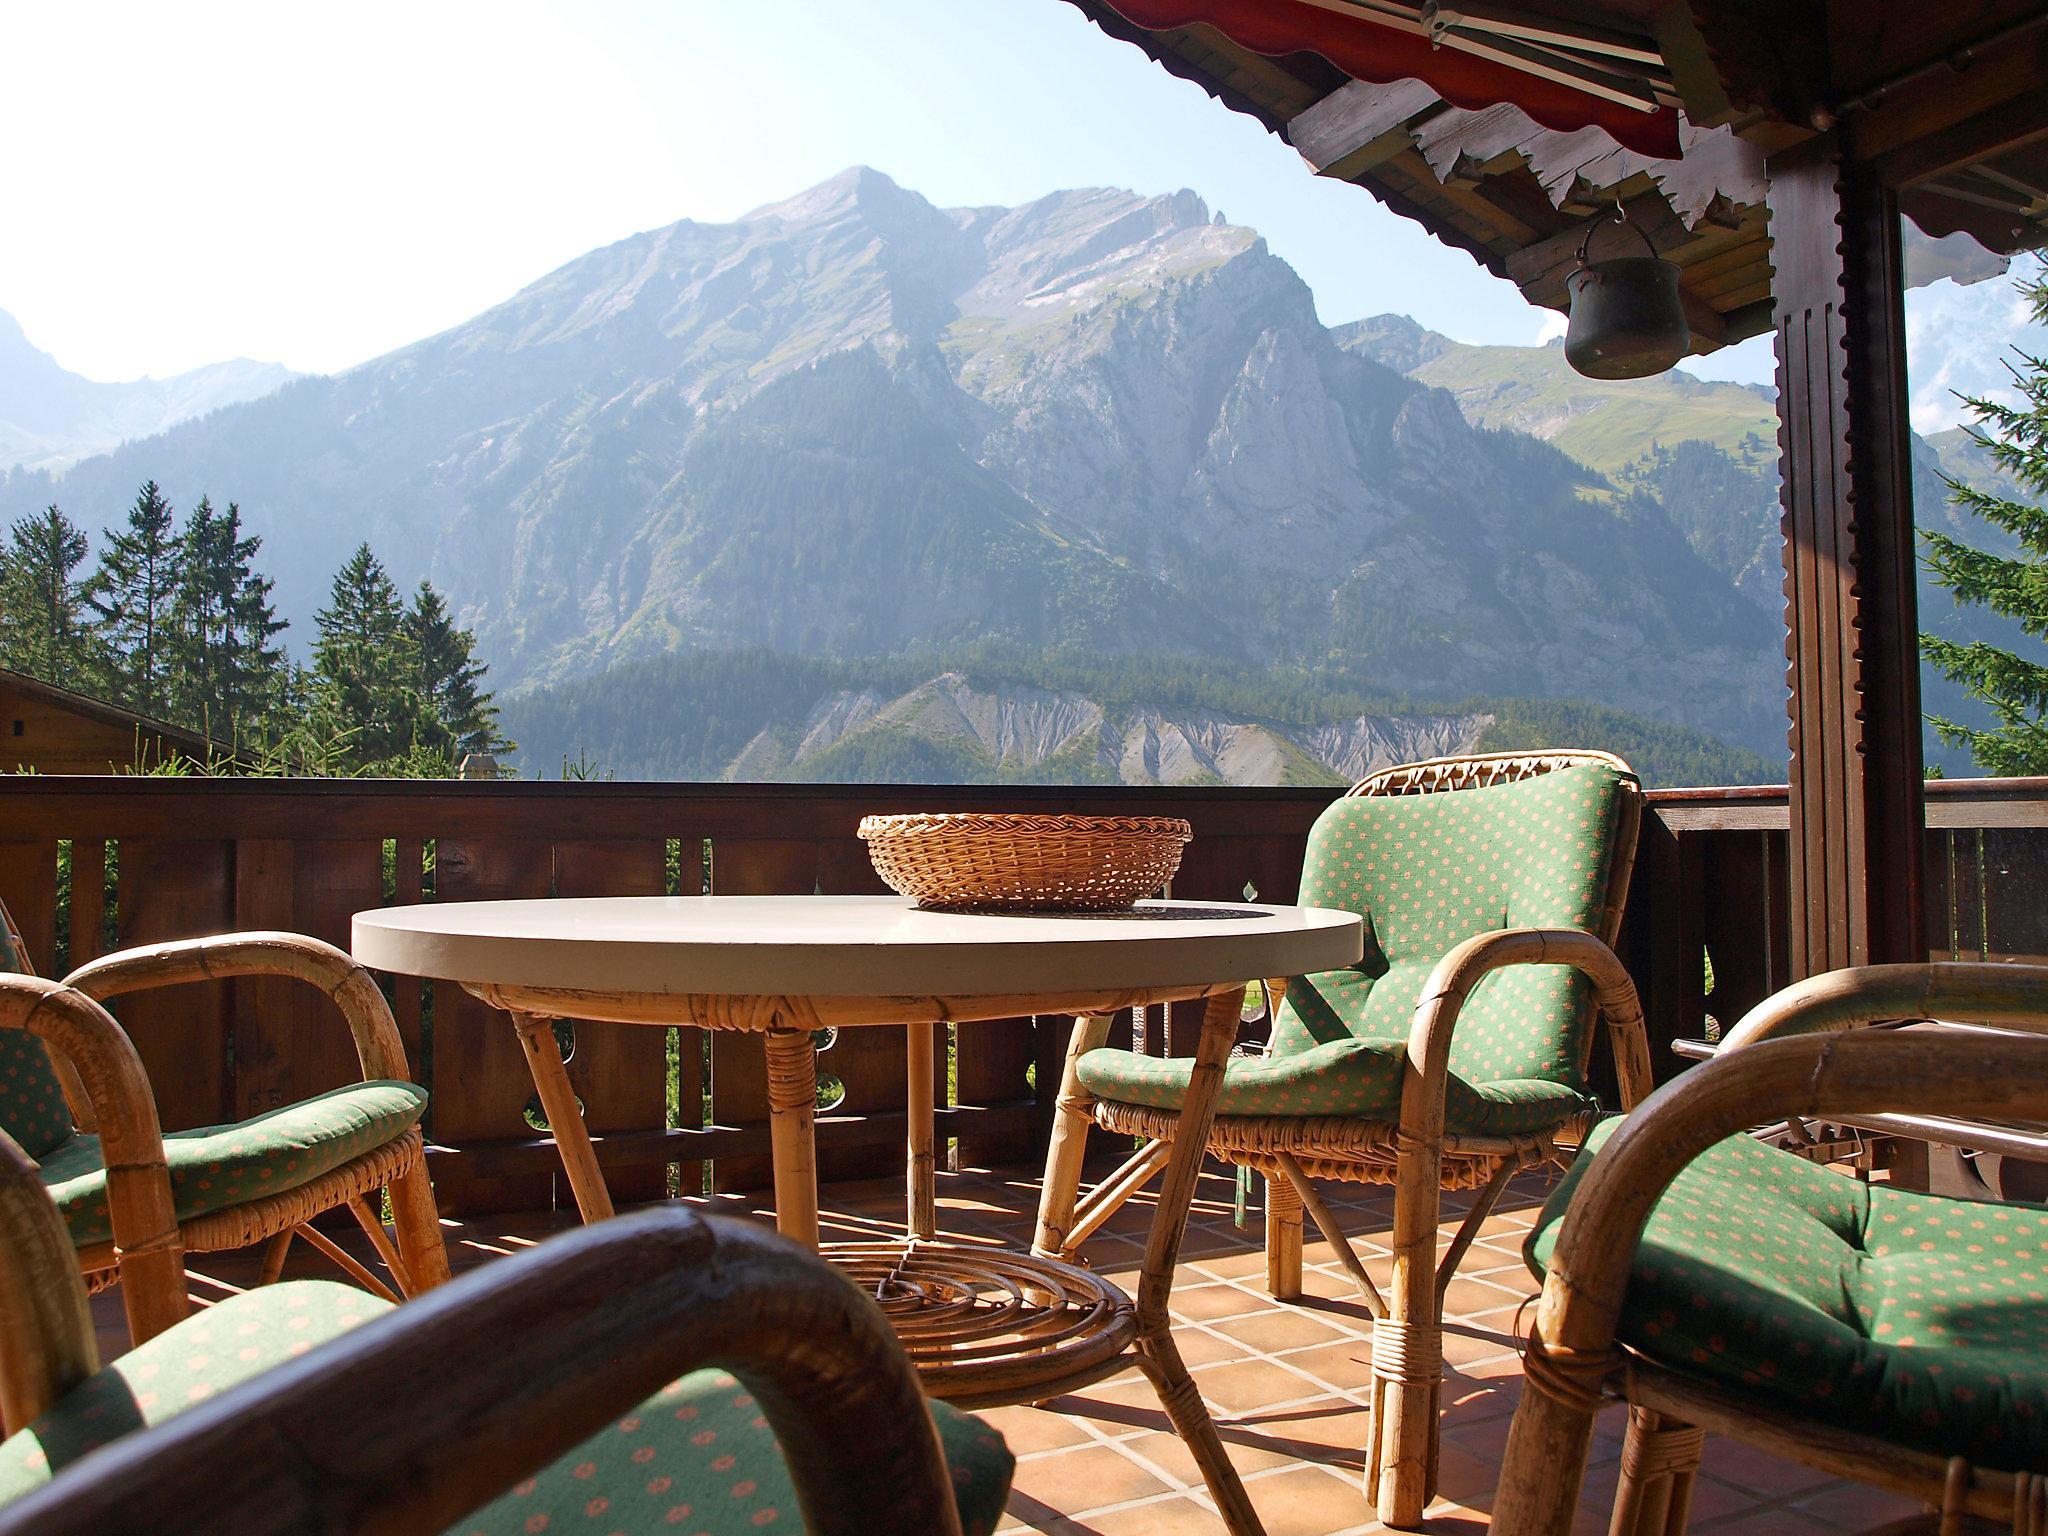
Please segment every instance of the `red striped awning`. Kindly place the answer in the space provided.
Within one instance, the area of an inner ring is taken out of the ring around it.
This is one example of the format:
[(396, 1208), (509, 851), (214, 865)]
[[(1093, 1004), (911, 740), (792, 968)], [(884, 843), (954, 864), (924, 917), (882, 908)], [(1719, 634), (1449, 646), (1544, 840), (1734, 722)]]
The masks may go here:
[(1433, 45), (1429, 36), (1391, 19), (1334, 7), (1325, 0), (1106, 0), (1111, 7), (1135, 25), (1153, 32), (1200, 24), (1212, 27), (1248, 51), (1274, 57), (1312, 51), (1354, 79), (1382, 84), (1409, 79), (1420, 81), (1454, 106), (1471, 110), (1511, 103), (1540, 125), (1566, 133), (1597, 126), (1624, 147), (1659, 158), (1679, 158), (1677, 112), (1666, 104), (1647, 111), (1457, 47)]

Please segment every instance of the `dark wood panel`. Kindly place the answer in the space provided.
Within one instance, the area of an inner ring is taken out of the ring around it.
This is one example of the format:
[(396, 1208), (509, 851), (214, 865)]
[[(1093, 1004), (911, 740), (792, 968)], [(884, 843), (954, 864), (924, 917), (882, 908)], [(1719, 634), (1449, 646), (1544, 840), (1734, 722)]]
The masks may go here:
[[(234, 1105), (228, 1073), (229, 1018), (227, 985), (210, 982), (137, 993), (116, 1000), (115, 1010), (134, 1041), (154, 1088), (163, 1128), (173, 1130), (221, 1123), (233, 1118)], [(226, 842), (124, 838), (118, 850), (118, 932), (122, 947), (231, 931), (235, 917), (232, 893), (232, 845)]]
[[(574, 1026), (575, 1046), (568, 1064), (572, 1085), (584, 1105), (586, 1121), (594, 1135), (666, 1129), (666, 1065), (667, 1029), (577, 1020)], [(650, 837), (630, 842), (558, 843), (554, 851), (554, 889), (560, 897), (660, 896), (666, 889), (665, 846), (661, 840)], [(665, 1168), (654, 1166), (623, 1170), (608, 1181), (615, 1201), (626, 1202), (660, 1199), (667, 1193)], [(694, 1162), (684, 1170), (685, 1187), (694, 1189), (700, 1175)]]
[[(461, 1142), (532, 1138), (524, 1110), (534, 1095), (531, 1075), (510, 1021), (450, 982), (433, 987), (432, 1084), (435, 1135)], [(475, 841), (440, 839), (437, 844), (435, 899), (449, 901), (547, 897), (552, 883), (552, 844), (536, 840)], [(549, 1208), (558, 1195), (567, 1202), (560, 1174), (472, 1175), (458, 1162), (436, 1181), (443, 1210), (452, 1214)]]
[(0, 842), (0, 899), (17, 926), (25, 946), (29, 964), (40, 974), (57, 974), (56, 952), (57, 852), (56, 840), (29, 842)]

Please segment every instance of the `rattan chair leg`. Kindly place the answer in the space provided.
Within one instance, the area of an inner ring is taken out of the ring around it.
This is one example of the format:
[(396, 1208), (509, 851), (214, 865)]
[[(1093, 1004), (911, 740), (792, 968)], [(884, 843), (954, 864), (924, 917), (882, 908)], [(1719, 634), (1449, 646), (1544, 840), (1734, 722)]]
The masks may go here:
[(400, 1295), (331, 1239), (310, 1224), (301, 1224), (297, 1232), (360, 1286), (383, 1299), (396, 1304), (403, 1300)]
[(1288, 1175), (1268, 1173), (1265, 1178), (1265, 1253), (1269, 1293), (1278, 1301), (1292, 1301), (1302, 1296), (1303, 1242), (1303, 1203)]
[(293, 1240), (296, 1235), (296, 1227), (290, 1227), (273, 1235), (266, 1244), (257, 1281), (259, 1287), (275, 1283), (280, 1279)]
[(1446, 1252), (1439, 1261), (1435, 1283), (1437, 1312), (1441, 1314), (1444, 1296), (1459, 1264), (1475, 1240), (1482, 1225), (1492, 1211), (1519, 1167), (1513, 1163), (1503, 1163), (1475, 1198)]
[(1690, 1501), (1704, 1446), (1704, 1430), (1651, 1409), (1631, 1406), (1609, 1536), (1683, 1536), (1688, 1520)]
[(584, 1223), (611, 1218), (614, 1210), (580, 1106), (567, 1075), (550, 1019), (515, 1011), (510, 1014), (525, 1053), (535, 1086)]
[(390, 1180), (389, 1188), (398, 1251), (402, 1259), (408, 1283), (407, 1296), (416, 1296), (450, 1280), (450, 1266), (444, 1237), (427, 1170), (423, 1162)]
[(361, 1196), (353, 1196), (346, 1202), (349, 1210), (392, 1276), (396, 1289), (408, 1298), (416, 1293), (401, 1254), (397, 1250), (379, 1215), (371, 1209)]
[(929, 1240), (937, 1236), (935, 1176), (935, 1030), (940, 1026), (914, 1023), (906, 1027), (906, 1108), (908, 1125), (906, 1179), (907, 1205), (907, 1230), (912, 1237)]
[(1388, 1305), (1326, 1204), (1292, 1153), (1283, 1150), (1276, 1153), (1276, 1159), (1292, 1186), (1296, 1197), (1312, 1218), (1323, 1236), (1331, 1245), (1340, 1263), (1352, 1279), (1375, 1320), (1387, 1318), (1389, 1312)]
[(1235, 1469), (1213, 1421), (1168, 1332), (1161, 1332), (1139, 1339), (1137, 1362), (1153, 1385), (1175, 1431), (1193, 1457), (1227, 1530), (1234, 1536), (1264, 1536), (1264, 1528)]
[(1042, 1188), (1033, 1252), (1042, 1257), (1065, 1258), (1069, 1248), (1091, 1117), (1092, 1097), (1079, 1081), (1077, 1064), (1080, 1056), (1103, 1045), (1111, 1022), (1107, 1016), (1084, 1016), (1074, 1020), (1064, 1063)]
[(1171, 1142), (1152, 1138), (1082, 1197), (1075, 1210), (1065, 1242), (1066, 1255), (1071, 1256), (1129, 1200), (1166, 1167), (1171, 1155)]
[(1397, 1183), (1393, 1237), (1394, 1279), (1387, 1317), (1376, 1320), (1373, 1350), (1374, 1453), (1367, 1461), (1367, 1490), (1385, 1524), (1401, 1528), (1416, 1528), (1434, 1491), (1439, 1387), (1441, 1375), (1441, 1329), (1436, 1287), (1436, 1241), (1440, 1211), (1440, 1154), (1433, 1146), (1420, 1153), (1404, 1149)]

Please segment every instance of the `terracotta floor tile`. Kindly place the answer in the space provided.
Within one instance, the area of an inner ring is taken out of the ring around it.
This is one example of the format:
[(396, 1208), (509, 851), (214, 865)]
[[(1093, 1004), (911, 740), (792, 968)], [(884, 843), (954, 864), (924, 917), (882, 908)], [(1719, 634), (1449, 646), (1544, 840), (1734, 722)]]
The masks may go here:
[(1234, 1417), (1268, 1406), (1324, 1395), (1322, 1387), (1264, 1359), (1250, 1359), (1202, 1368), (1193, 1372), (1194, 1380), (1203, 1397)]
[(1183, 1318), (1206, 1321), (1235, 1317), (1273, 1309), (1277, 1305), (1272, 1300), (1224, 1283), (1212, 1283), (1196, 1286), (1174, 1286), (1169, 1310)]
[(1330, 1388), (1343, 1392), (1362, 1393), (1371, 1383), (1371, 1343), (1362, 1339), (1339, 1339), (1324, 1345), (1290, 1352), (1280, 1357), (1296, 1369), (1305, 1371)]
[(1349, 1336), (1348, 1331), (1323, 1320), (1312, 1313), (1290, 1307), (1279, 1311), (1249, 1315), (1217, 1322), (1214, 1327), (1238, 1342), (1262, 1353), (1275, 1353), (1324, 1344), (1333, 1344)]
[(1020, 1456), (1062, 1448), (1089, 1442), (1091, 1437), (1078, 1422), (1062, 1415), (1026, 1406), (1011, 1406), (980, 1410), (978, 1415), (1001, 1433), (1012, 1452)]
[(1374, 1522), (1377, 1512), (1366, 1502), (1361, 1481), (1354, 1477), (1339, 1477), (1320, 1467), (1299, 1467), (1253, 1480), (1247, 1488), (1269, 1536), (1323, 1536)]
[[(1119, 1442), (1119, 1448), (1157, 1467), (1193, 1488), (1204, 1487), (1204, 1478), (1187, 1447), (1174, 1433), (1169, 1431), (1142, 1435)], [(1285, 1447), (1266, 1438), (1245, 1433), (1225, 1433), (1225, 1447), (1231, 1463), (1242, 1477), (1277, 1467), (1297, 1464), (1299, 1459)]]
[(1228, 1536), (1224, 1524), (1214, 1513), (1187, 1495), (1089, 1517), (1081, 1528), (1101, 1536)]
[[(1092, 1444), (1019, 1461), (1012, 1488), (1053, 1508), (1083, 1511), (1136, 1500), (1172, 1491), (1169, 1485), (1108, 1445)], [(1077, 1494), (1087, 1503), (1076, 1505)]]

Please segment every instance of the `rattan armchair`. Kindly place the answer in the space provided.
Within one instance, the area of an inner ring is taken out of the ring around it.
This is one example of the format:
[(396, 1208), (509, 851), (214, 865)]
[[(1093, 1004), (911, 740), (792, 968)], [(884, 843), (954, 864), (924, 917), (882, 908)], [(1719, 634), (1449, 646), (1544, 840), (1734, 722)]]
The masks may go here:
[(1717, 1057), (1667, 1085), (1589, 1145), (1531, 1233), (1529, 1259), (1544, 1281), (1493, 1515), (1497, 1536), (1546, 1536), (1571, 1529), (1595, 1411), (1616, 1396), (1630, 1405), (1613, 1536), (1679, 1536), (1707, 1432), (1935, 1505), (1944, 1536), (1987, 1522), (2025, 1536), (2048, 1529), (2048, 1208), (1967, 1201), (1858, 1181), (1738, 1133), (1787, 1114), (1834, 1122), (1905, 1111), (1965, 1119), (2048, 1121), (2048, 1040), (2012, 1030), (1855, 1026), (1948, 1017), (2033, 1031), (2048, 1029), (2048, 967), (1976, 964), (1870, 966), (1809, 979), (1762, 1003), (1728, 1034)]
[[(1311, 835), (1300, 900), (1364, 911), (1370, 937), (1360, 970), (1267, 984), (1281, 1004), (1268, 1057), (1231, 1060), (1207, 1144), (1212, 1156), (1265, 1174), (1268, 1278), (1276, 1298), (1300, 1295), (1303, 1209), (1329, 1240), (1375, 1316), (1373, 1439), (1366, 1458), (1366, 1488), (1389, 1524), (1415, 1525), (1435, 1488), (1442, 1295), (1509, 1178), (1524, 1167), (1567, 1159), (1600, 1109), (1585, 1087), (1597, 1014), (1609, 1023), (1623, 1107), (1631, 1107), (1651, 1084), (1641, 1013), (1631, 980), (1609, 947), (1618, 931), (1640, 821), (1640, 787), (1625, 762), (1601, 752), (1552, 752), (1438, 759), (1373, 774), (1322, 815)], [(1038, 1252), (1067, 1258), (1162, 1165), (1178, 1124), (1186, 1063), (1101, 1050), (1108, 1020), (1078, 1020), (1069, 1048), (1035, 1242)], [(1395, 1186), (1393, 1294), (1384, 1299), (1311, 1182), (1318, 1177)], [(1084, 1200), (1076, 1200), (1088, 1125), (1145, 1139), (1143, 1146)], [(1462, 1226), (1440, 1263), (1436, 1243), (1442, 1190), (1475, 1191)]]
[[(373, 979), (340, 950), (319, 940), (287, 933), (242, 933), (131, 949), (93, 961), (66, 977), (62, 990), (96, 1004), (136, 990), (242, 976), (280, 976), (312, 985), (327, 995), (355, 1040), (362, 1082), (233, 1124), (162, 1134), (140, 1065), (104, 1098), (80, 1090), (89, 1065), (35, 1025), (51, 1002), (25, 1002), (0, 1012), (0, 1128), (32, 1154), (70, 1229), (80, 1269), (94, 1289), (124, 1280), (137, 1343), (184, 1314), (182, 1277), (171, 1294), (137, 1296), (131, 1288), (173, 1284), (161, 1275), (142, 1279), (119, 1229), (111, 1143), (114, 1125), (148, 1123), (157, 1168), (167, 1170), (182, 1249), (201, 1253), (268, 1243), (260, 1278), (275, 1280), (294, 1237), (303, 1237), (368, 1289), (392, 1299), (422, 1292), (448, 1278), (447, 1257), (425, 1168), (420, 1118), (427, 1095), (414, 1084), (390, 1008)], [(341, 1207), (352, 1213), (390, 1272), (390, 1286), (311, 1223), (320, 1213)], [(0, 974), (33, 975), (19, 932), (0, 907)], [(388, 1188), (394, 1228), (388, 1231), (372, 1200)]]
[(826, 1536), (987, 1536), (999, 1521), (1014, 1461), (999, 1435), (971, 1416), (928, 1405), (879, 1308), (818, 1258), (751, 1224), (671, 1207), (602, 1223), (490, 1265), (401, 1308), (332, 1281), (295, 1281), (235, 1295), (102, 1368), (69, 1238), (28, 1159), (0, 1135), (0, 1415), (0, 1536), (276, 1536), (329, 1533), (598, 1531), (624, 1533), (802, 1528)]

